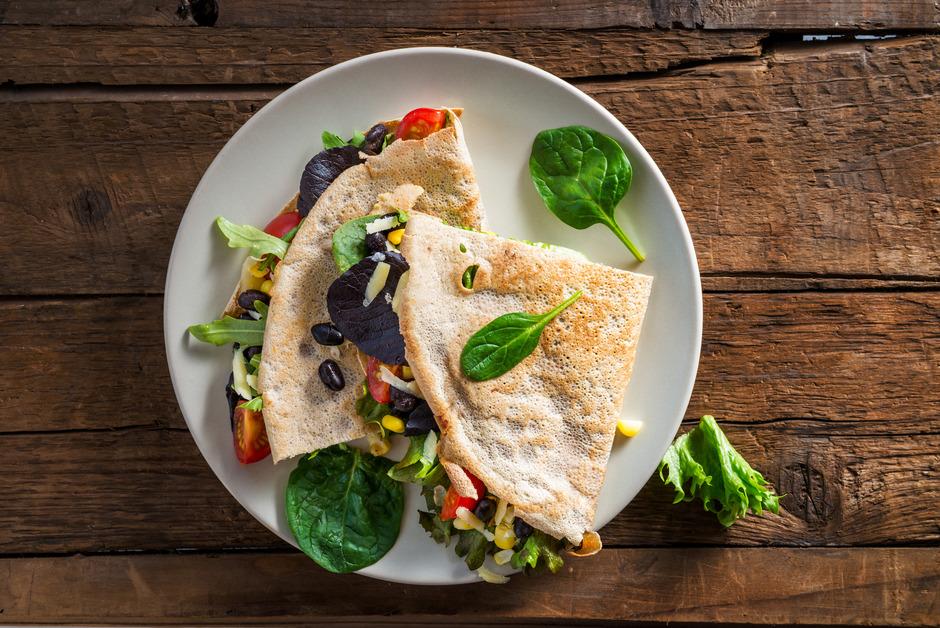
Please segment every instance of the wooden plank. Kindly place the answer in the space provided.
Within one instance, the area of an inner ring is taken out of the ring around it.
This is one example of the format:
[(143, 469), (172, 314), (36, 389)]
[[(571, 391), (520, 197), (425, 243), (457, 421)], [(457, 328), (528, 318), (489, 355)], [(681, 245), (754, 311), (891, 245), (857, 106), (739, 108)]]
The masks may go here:
[[(802, 274), (921, 281), (940, 277), (940, 130), (932, 122), (940, 117), (940, 100), (931, 96), (940, 88), (940, 37), (919, 37), (893, 42), (785, 49), (753, 62), (716, 64), (641, 80), (589, 82), (580, 85), (609, 108), (634, 131), (661, 166), (683, 205), (704, 273)], [(202, 172), (229, 136), (277, 90), (249, 88), (165, 90), (161, 88), (79, 89), (0, 92), (0, 221), (19, 237), (0, 241), (0, 252), (8, 271), (0, 276), (0, 294), (161, 292), (175, 227)]]
[[(636, 499), (601, 532), (607, 546), (761, 545), (820, 546), (940, 543), (935, 506), (940, 498), (940, 425), (939, 417), (847, 423), (793, 419), (752, 425), (729, 422), (719, 417), (731, 442), (784, 494), (780, 516), (750, 517), (726, 530), (699, 503), (672, 505), (672, 494), (658, 478), (652, 479)], [(113, 430), (11, 433), (0, 435), (4, 455), (0, 461), (0, 475), (16, 480), (0, 484), (0, 554), (124, 551), (173, 551), (181, 549), (281, 548), (285, 545), (244, 511), (213, 476), (187, 431), (174, 429), (128, 428)], [(173, 406), (172, 396), (160, 398), (168, 412)]]
[(20, 623), (284, 623), (364, 625), (387, 622), (396, 624), (515, 625), (526, 623), (623, 620), (657, 623), (712, 622), (753, 624), (878, 625), (937, 625), (940, 620), (940, 550), (933, 548), (790, 550), (778, 548), (730, 549), (684, 549), (666, 550), (633, 549), (607, 550), (589, 559), (569, 559), (570, 568), (554, 576), (516, 577), (508, 587), (469, 588), (419, 587), (386, 583), (358, 576), (327, 574), (299, 555), (131, 556), (8, 559), (0, 561), (0, 571), (9, 575), (0, 581), (0, 604), (5, 622)]
[(547, 30), (424, 30), (409, 28), (265, 28), (159, 29), (144, 27), (109, 29), (81, 27), (0, 26), (0, 83), (33, 84), (87, 82), (107, 84), (289, 84), (340, 62), (374, 52), (412, 46), (461, 46), (514, 57), (564, 77), (602, 76), (661, 70), (684, 63), (727, 57), (758, 56), (763, 32), (652, 31), (607, 29), (582, 32)]
[[(935, 385), (940, 357), (940, 292), (715, 294), (705, 295), (703, 348), (698, 378), (689, 409), (691, 417), (707, 413), (738, 422), (757, 422), (787, 418), (804, 418), (846, 423), (939, 420), (940, 390)], [(163, 350), (162, 299), (134, 297), (0, 302), (0, 342), (10, 362), (17, 365), (17, 385), (7, 392), (0, 407), (0, 433), (140, 427), (185, 427), (173, 398)]]
[[(223, 0), (216, 26), (287, 27), (303, 26), (354, 27), (366, 24), (377, 27), (466, 28), (533, 28), (581, 29), (613, 27), (755, 28), (848, 30), (893, 28), (920, 29), (938, 28), (940, 9), (930, 0), (909, 0), (888, 3), (877, 0), (744, 0), (661, 0), (653, 3), (643, 0), (571, 0), (561, 3), (542, 0), (505, 0), (496, 4), (485, 0), (470, 0), (457, 5), (445, 3), (431, 4), (408, 0), (351, 3), (297, 0), (268, 0), (261, 10), (253, 0)], [(0, 15), (3, 24), (143, 26), (169, 26), (194, 23), (178, 14), (179, 0), (98, 0), (93, 7), (77, 0), (1, 0)]]

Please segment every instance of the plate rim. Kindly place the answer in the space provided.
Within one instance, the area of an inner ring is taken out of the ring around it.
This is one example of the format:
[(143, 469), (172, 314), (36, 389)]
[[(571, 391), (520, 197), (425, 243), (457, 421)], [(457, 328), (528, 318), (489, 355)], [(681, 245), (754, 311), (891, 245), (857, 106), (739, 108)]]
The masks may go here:
[[(638, 155), (646, 162), (657, 181), (658, 187), (665, 191), (670, 210), (680, 226), (683, 247), (689, 251), (687, 270), (695, 288), (692, 296), (694, 310), (692, 323), (695, 341), (690, 374), (681, 397), (683, 411), (673, 421), (672, 431), (674, 439), (685, 415), (697, 377), (701, 354), (703, 319), (703, 299), (700, 274), (694, 244), (682, 210), (665, 176), (645, 148), (626, 126), (604, 106), (574, 85), (537, 66), (507, 56), (471, 48), (434, 46), (417, 46), (381, 51), (352, 58), (314, 73), (289, 87), (261, 107), (231, 135), (209, 164), (192, 193), (178, 225), (168, 262), (163, 295), (163, 313), (164, 349), (174, 395), (189, 432), (204, 460), (218, 480), (241, 507), (273, 534), (299, 550), (295, 539), (284, 537), (253, 508), (243, 503), (238, 497), (234, 488), (219, 472), (207, 456), (202, 443), (181, 403), (178, 383), (171, 359), (171, 339), (167, 324), (170, 301), (167, 297), (175, 275), (173, 271), (177, 256), (182, 254), (179, 244), (181, 229), (193, 203), (216, 170), (225, 155), (232, 151), (236, 139), (243, 133), (248, 134), (266, 111), (270, 113), (295, 92), (301, 91), (307, 84), (379, 59), (425, 54), (475, 58), (504, 64), (537, 76), (568, 92), (608, 121), (626, 137), (633, 155)], [(385, 581), (404, 584), (437, 586), (466, 584), (481, 581), (476, 573), (468, 570), (468, 578), (434, 583), (404, 577), (400, 578), (380, 576), (369, 572), (371, 565), (354, 573)], [(661, 459), (671, 443), (672, 439), (660, 450), (656, 459)], [(630, 505), (638, 493), (638, 489), (618, 513)]]

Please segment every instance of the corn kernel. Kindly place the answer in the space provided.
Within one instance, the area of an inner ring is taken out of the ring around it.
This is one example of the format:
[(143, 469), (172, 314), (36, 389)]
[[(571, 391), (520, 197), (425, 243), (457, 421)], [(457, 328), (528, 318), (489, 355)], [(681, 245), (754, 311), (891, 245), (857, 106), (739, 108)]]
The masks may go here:
[(634, 437), (639, 433), (643, 426), (643, 422), (639, 420), (620, 418), (617, 423), (617, 429), (624, 437)]
[(409, 381), (414, 379), (413, 373), (411, 368), (407, 365), (402, 365), (402, 371), (401, 375), (403, 380)]
[(260, 278), (266, 276), (269, 270), (266, 267), (262, 266), (263, 262), (257, 262), (250, 267), (249, 271), (252, 276)]
[(273, 286), (273, 281), (269, 279), (263, 282), (260, 287), (261, 291), (269, 295)]
[(504, 550), (513, 548), (516, 542), (516, 538), (511, 527), (506, 525), (498, 525), (495, 531), (494, 540), (497, 547)]
[(401, 243), (405, 231), (402, 227), (401, 229), (396, 229), (392, 231), (387, 235), (387, 239), (392, 245), (397, 246)]
[(404, 421), (398, 417), (389, 414), (384, 416), (383, 417), (381, 422), (383, 427), (391, 432), (400, 433), (404, 432), (405, 428)]

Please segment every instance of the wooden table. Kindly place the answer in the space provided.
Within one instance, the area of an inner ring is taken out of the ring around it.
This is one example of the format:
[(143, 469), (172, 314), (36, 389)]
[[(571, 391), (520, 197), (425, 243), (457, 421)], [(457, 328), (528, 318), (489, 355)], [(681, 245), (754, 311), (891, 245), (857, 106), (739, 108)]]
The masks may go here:
[[(0, 623), (362, 623), (502, 625), (604, 621), (940, 625), (940, 27), (940, 10), (933, 0), (675, 0), (608, 2), (511, 0), (450, 3), (221, 0), (219, 21), (202, 27), (178, 11), (178, 0), (0, 0), (0, 345), (6, 366), (0, 408)], [(565, 77), (609, 108), (645, 145), (672, 184), (691, 229), (703, 277), (705, 326), (701, 367), (686, 419), (713, 412), (744, 455), (784, 493), (781, 516), (750, 517), (726, 531), (696, 505), (670, 506), (670, 492), (655, 480), (602, 533), (608, 549), (555, 577), (516, 579), (506, 587), (418, 588), (325, 573), (253, 520), (227, 493), (200, 456), (177, 409), (164, 358), (161, 317), (165, 267), (178, 223), (197, 181), (220, 147), (264, 103), (291, 84), (334, 63), (374, 51), (417, 45), (457, 45), (507, 54)], [(823, 43), (802, 40), (808, 32), (841, 34)]]

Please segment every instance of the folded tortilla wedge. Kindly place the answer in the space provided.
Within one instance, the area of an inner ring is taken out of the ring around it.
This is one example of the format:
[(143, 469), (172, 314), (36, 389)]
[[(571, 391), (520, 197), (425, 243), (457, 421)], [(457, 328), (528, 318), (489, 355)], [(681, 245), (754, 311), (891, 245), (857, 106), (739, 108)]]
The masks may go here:
[[(437, 452), (455, 488), (464, 496), (475, 492), (461, 467), (476, 475), (493, 494), (514, 504), (515, 514), (542, 532), (580, 544), (585, 532), (592, 530), (596, 505), (629, 378), (653, 278), (586, 261), (571, 252), (552, 250), (487, 234), (449, 227), (435, 218), (412, 213), (400, 249), (410, 265), (410, 276), (398, 309), (408, 363), (442, 430)], [(578, 290), (584, 294), (546, 327), (534, 352), (505, 374), (483, 382), (471, 381), (461, 372), (460, 355), (469, 337), (496, 317), (511, 312), (546, 313)], [(467, 267), (478, 266), (470, 291), (460, 281)]]
[[(483, 210), (471, 161), (457, 114), (449, 110), (445, 127), (423, 139), (392, 142), (379, 154), (339, 175), (316, 202), (293, 240), (287, 254), (276, 269), (269, 312), (267, 316), (259, 378), (264, 404), (263, 415), (274, 462), (365, 435), (363, 424), (354, 409), (363, 376), (355, 347), (348, 342), (336, 348), (317, 344), (310, 333), (313, 325), (330, 321), (326, 296), (330, 284), (339, 276), (331, 252), (333, 234), (343, 222), (372, 213), (381, 194), (387, 204), (396, 204), (395, 194), (402, 197), (401, 202), (453, 224), (479, 228), (483, 219)], [(318, 366), (326, 359), (335, 359), (345, 377), (345, 387), (337, 393), (327, 388), (318, 377)]]

